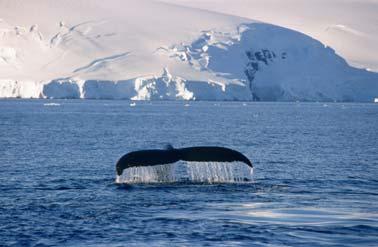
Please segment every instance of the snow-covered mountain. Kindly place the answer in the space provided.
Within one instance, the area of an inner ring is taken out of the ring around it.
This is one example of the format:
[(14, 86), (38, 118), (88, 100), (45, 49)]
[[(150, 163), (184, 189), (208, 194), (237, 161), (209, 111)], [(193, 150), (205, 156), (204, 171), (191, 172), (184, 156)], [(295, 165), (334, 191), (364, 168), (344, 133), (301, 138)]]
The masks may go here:
[(331, 48), (308, 36), (289, 29), (244, 18), (150, 0), (108, 0), (62, 0), (58, 1), (40, 0), (25, 1), (19, 0), (0, 0), (0, 97), (47, 98), (85, 98), (146, 100), (153, 99), (212, 100), (258, 100), (371, 101), (378, 96), (378, 74), (362, 69), (353, 68)]
[(349, 64), (361, 68), (369, 68), (369, 70), (378, 72), (378, 0), (231, 0), (161, 0), (163, 1), (185, 6), (204, 9), (258, 20), (296, 30), (308, 35), (335, 49), (336, 53), (346, 59)]

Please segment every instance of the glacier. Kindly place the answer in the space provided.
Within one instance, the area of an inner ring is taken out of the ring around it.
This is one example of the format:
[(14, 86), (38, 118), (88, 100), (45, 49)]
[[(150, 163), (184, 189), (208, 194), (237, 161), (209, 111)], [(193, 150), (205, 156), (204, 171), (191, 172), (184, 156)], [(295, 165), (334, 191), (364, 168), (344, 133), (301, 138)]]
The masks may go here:
[[(287, 28), (248, 19), (148, 0), (138, 1), (132, 0), (128, 1), (110, 0), (107, 4), (98, 0), (90, 1), (82, 0), (76, 1), (64, 0), (56, 2), (37, 0), (25, 2), (18, 0), (10, 2), (0, 0), (0, 98), (96, 99), (166, 100), (307, 101), (339, 101), (372, 102), (378, 95), (378, 73), (353, 67), (331, 48), (305, 34)], [(129, 3), (136, 9), (122, 9)], [(45, 15), (31, 14), (37, 9)], [(162, 14), (157, 16), (152, 13)]]
[(117, 99), (140, 100), (193, 100), (246, 101), (252, 100), (250, 92), (245, 86), (239, 86), (231, 84), (227, 86), (210, 82), (194, 81), (187, 81), (179, 77), (175, 77), (171, 76), (165, 67), (162, 75), (158, 77), (143, 77), (127, 80), (118, 80), (114, 81), (108, 80), (84, 80), (77, 78), (69, 78), (57, 79), (44, 83), (39, 83), (27, 81), (21, 82), (9, 80), (0, 80), (0, 98), (36, 98), (59, 99)]
[(378, 61), (377, 57), (378, 53), (378, 15), (378, 1), (374, 0), (294, 0), (287, 0), (283, 1), (275, 0), (235, 0), (231, 1), (223, 0), (162, 0), (165, 2), (169, 2), (184, 6), (203, 9), (211, 11), (249, 18), (285, 27), (302, 32), (314, 38), (331, 47), (350, 64), (355, 67), (362, 68), (367, 68), (372, 71), (378, 72)]

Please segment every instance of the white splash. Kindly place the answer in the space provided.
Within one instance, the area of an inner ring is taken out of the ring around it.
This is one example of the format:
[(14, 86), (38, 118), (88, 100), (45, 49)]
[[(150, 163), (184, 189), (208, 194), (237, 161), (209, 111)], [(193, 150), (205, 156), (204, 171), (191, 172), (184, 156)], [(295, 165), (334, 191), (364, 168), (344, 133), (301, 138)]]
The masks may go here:
[(191, 162), (187, 164), (187, 170), (189, 175), (190, 181), (201, 182), (215, 183), (230, 182), (243, 182), (252, 181), (253, 169), (243, 163), (237, 162), (230, 163), (208, 162)]
[(116, 183), (167, 183), (188, 181), (191, 182), (218, 183), (239, 183), (252, 181), (253, 173), (253, 168), (251, 168), (245, 164), (240, 162), (225, 163), (221, 162), (191, 162), (183, 163), (181, 162), (172, 164), (143, 167), (134, 167), (125, 169), (122, 175), (116, 177)]
[(116, 183), (154, 183), (174, 181), (172, 169), (174, 164), (170, 164), (168, 165), (149, 166), (143, 167), (132, 167), (125, 170), (121, 176), (117, 175), (116, 179)]
[(42, 105), (47, 106), (60, 106), (60, 104), (58, 103), (45, 103)]

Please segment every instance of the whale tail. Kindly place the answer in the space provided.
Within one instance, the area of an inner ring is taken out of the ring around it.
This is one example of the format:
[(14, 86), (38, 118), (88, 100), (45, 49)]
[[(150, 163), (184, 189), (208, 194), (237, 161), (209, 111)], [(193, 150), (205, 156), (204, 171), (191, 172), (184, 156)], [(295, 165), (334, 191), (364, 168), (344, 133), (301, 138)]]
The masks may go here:
[(253, 170), (253, 166), (251, 162), (248, 158), (238, 151), (223, 147), (211, 147), (207, 146), (176, 149), (169, 145), (164, 149), (135, 151), (122, 156), (116, 165), (117, 177), (117, 184), (121, 181), (132, 182), (147, 182), (176, 181), (172, 174), (174, 170), (174, 163), (185, 160), (185, 164), (178, 163), (181, 168), (185, 168), (190, 180), (204, 182), (250, 181)]

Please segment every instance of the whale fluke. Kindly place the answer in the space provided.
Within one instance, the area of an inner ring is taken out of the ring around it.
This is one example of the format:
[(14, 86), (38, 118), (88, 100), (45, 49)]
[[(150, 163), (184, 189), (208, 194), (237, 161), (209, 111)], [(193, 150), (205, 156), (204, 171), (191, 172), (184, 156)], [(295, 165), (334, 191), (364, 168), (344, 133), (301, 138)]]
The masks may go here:
[(158, 165), (171, 164), (180, 161), (211, 162), (242, 162), (252, 168), (254, 167), (249, 159), (241, 153), (235, 150), (223, 147), (201, 146), (203, 147), (192, 147), (176, 149), (169, 145), (166, 149), (145, 150), (130, 152), (120, 158), (116, 165), (117, 176), (121, 176), (124, 170), (131, 167), (154, 166)]

